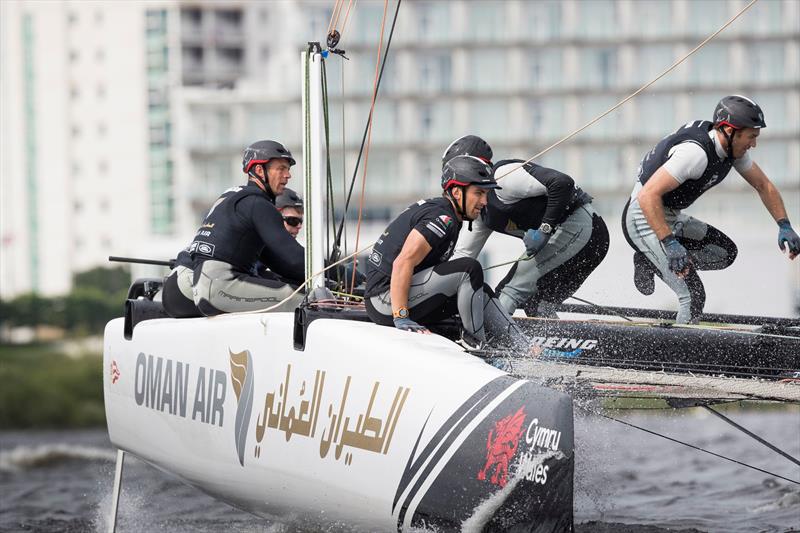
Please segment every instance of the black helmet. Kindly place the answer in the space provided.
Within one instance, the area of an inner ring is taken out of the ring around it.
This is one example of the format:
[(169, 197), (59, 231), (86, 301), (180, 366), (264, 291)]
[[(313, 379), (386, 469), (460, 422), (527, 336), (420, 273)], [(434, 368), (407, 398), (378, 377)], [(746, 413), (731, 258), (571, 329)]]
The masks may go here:
[(290, 165), (295, 165), (296, 162), (289, 150), (281, 144), (275, 141), (269, 140), (264, 140), (253, 143), (244, 150), (243, 159), (243, 172), (249, 173), (253, 166), (257, 164), (266, 164), (270, 159), (281, 158), (286, 159)]
[(281, 209), (289, 207), (294, 208), (303, 208), (303, 200), (295, 191), (285, 186), (283, 193), (278, 196), (275, 201), (275, 205), (277, 209)]
[(766, 127), (763, 112), (759, 105), (747, 98), (739, 95), (725, 96), (717, 105), (714, 112), (713, 121), (715, 127), (724, 126), (730, 126), (735, 129), (750, 128), (762, 128)]
[(446, 191), (455, 186), (463, 186), (476, 185), (482, 188), (493, 189), (499, 189), (500, 187), (494, 179), (494, 172), (492, 167), (477, 157), (466, 155), (460, 155), (454, 157), (445, 163), (441, 180), (442, 188)]
[(457, 139), (450, 144), (445, 151), (442, 157), (442, 164), (443, 170), (446, 163), (456, 156), (463, 155), (468, 155), (476, 157), (487, 163), (491, 163), (493, 155), (492, 149), (486, 141), (479, 137), (474, 135), (466, 135)]

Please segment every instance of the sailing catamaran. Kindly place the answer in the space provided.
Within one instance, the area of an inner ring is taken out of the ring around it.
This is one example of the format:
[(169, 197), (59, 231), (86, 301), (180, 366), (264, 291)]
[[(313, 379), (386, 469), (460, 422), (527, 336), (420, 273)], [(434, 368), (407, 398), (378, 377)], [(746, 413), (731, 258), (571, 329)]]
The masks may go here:
[[(219, 499), (257, 515), (306, 527), (375, 531), (423, 528), (471, 531), (495, 530), (572, 531), (574, 446), (572, 394), (588, 390), (594, 395), (659, 397), (675, 408), (741, 399), (800, 402), (800, 320), (708, 315), (709, 324), (681, 327), (665, 322), (670, 316), (641, 310), (567, 306), (561, 310), (582, 315), (572, 319), (518, 319), (520, 326), (534, 341), (531, 353), (513, 354), (492, 350), (469, 353), (453, 342), (459, 333), (452, 322), (438, 325), (435, 335), (418, 335), (372, 324), (354, 297), (336, 298), (326, 290), (324, 261), (332, 255), (314, 235), (324, 235), (325, 213), (321, 68), (327, 53), (315, 42), (303, 53), (304, 169), (306, 179), (307, 301), (294, 313), (241, 313), (194, 319), (168, 319), (155, 298), (161, 280), (138, 280), (130, 289), (125, 315), (107, 324), (104, 341), (104, 391), (110, 442), (119, 449), (110, 531), (114, 529), (125, 452), (132, 454)], [(589, 317), (611, 313), (624, 321)]]

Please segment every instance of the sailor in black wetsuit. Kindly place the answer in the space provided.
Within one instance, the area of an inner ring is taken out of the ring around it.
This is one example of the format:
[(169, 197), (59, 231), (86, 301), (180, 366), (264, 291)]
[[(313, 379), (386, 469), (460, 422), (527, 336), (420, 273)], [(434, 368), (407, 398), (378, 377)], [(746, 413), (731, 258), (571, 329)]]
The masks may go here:
[(367, 313), (374, 322), (385, 325), (393, 325), (399, 329), (427, 333), (427, 325), (459, 314), (463, 326), (462, 342), (469, 347), (481, 346), (488, 338), (499, 340), (507, 334), (517, 341), (519, 334), (510, 317), (501, 308), (489, 287), (484, 284), (481, 265), (475, 259), (463, 258), (450, 261), (463, 220), (473, 221), (485, 205), (488, 190), (497, 188), (490, 166), (475, 157), (461, 156), (453, 159), (445, 165), (442, 177), (443, 197), (419, 201), (409, 207), (392, 222), (378, 240), (369, 255), (365, 296)]
[[(274, 204), (276, 195), (281, 194), (291, 176), (290, 167), (296, 163), (289, 150), (276, 141), (258, 141), (244, 151), (243, 171), (248, 174), (248, 184), (226, 190), (213, 204), (185, 254), (181, 254), (178, 265), (173, 273), (177, 287), (184, 296), (187, 277), (191, 272), (192, 299), (199, 310), (207, 316), (228, 312), (265, 309), (281, 302), (291, 294), (304, 277), (304, 250), (284, 228), (283, 219)], [(274, 274), (277, 279), (267, 279), (254, 275), (253, 269), (258, 260)], [(294, 309), (302, 299), (302, 295), (294, 295), (273, 311), (284, 311)], [(177, 305), (169, 305), (165, 300), (164, 305), (168, 312)]]
[[(495, 162), (494, 170), (502, 189), (489, 191), (487, 205), (480, 218), (474, 221), (471, 228), (461, 232), (454, 256), (476, 258), (493, 231), (521, 238), (526, 246), (526, 257), (516, 263), (496, 288), (499, 300), (507, 312), (512, 313), (518, 308), (524, 309), (529, 316), (554, 316), (556, 307), (574, 293), (605, 257), (609, 246), (609, 234), (604, 222), (591, 206), (592, 197), (577, 187), (571, 177), (558, 171), (516, 159)], [(491, 165), (493, 154), (491, 147), (480, 137), (468, 135), (455, 140), (446, 150), (443, 156), (443, 164), (458, 155), (466, 154), (478, 157)]]
[(791, 260), (800, 253), (800, 238), (790, 225), (780, 193), (758, 165), (751, 159), (748, 150), (756, 146), (761, 129), (766, 126), (761, 108), (750, 99), (735, 95), (723, 98), (716, 107), (712, 122), (699, 120), (686, 124), (660, 141), (642, 160), (636, 183), (622, 217), (622, 226), (627, 240), (634, 249), (634, 283), (641, 293), (648, 295), (654, 293), (654, 275), (658, 275), (677, 295), (679, 302), (677, 323), (694, 322), (702, 312), (705, 301), (705, 292), (697, 270), (719, 270), (728, 267), (736, 258), (737, 248), (733, 241), (716, 228), (682, 212), (708, 190), (722, 181), (733, 166), (758, 193), (764, 205), (779, 225), (778, 246), (783, 250), (787, 245)]

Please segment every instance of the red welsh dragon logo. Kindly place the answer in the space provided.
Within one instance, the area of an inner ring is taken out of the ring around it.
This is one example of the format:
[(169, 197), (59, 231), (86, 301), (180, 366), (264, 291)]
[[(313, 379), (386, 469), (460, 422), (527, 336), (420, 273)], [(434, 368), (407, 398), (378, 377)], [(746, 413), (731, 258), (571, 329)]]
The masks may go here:
[(525, 413), (521, 406), (517, 412), (497, 422), (488, 435), (487, 444), (487, 455), (486, 464), (477, 476), (477, 480), (485, 480), (487, 475), (493, 469), (490, 479), (491, 483), (504, 487), (507, 483), (509, 463), (516, 453), (523, 428)]

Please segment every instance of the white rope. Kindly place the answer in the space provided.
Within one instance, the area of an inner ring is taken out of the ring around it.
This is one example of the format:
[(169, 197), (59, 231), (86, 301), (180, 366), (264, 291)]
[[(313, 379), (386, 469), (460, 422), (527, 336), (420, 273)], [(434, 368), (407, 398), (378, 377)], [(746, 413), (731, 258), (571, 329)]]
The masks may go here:
[(504, 177), (543, 155), (549, 151), (570, 139), (597, 122), (651, 86), (669, 73), (718, 35), (755, 4), (759, 0), (753, 0), (721, 27), (698, 45), (692, 50), (674, 63), (668, 68), (651, 81), (643, 86), (608, 110), (596, 117), (589, 122), (527, 160), (512, 168), (500, 175), (495, 177), (498, 180)]

